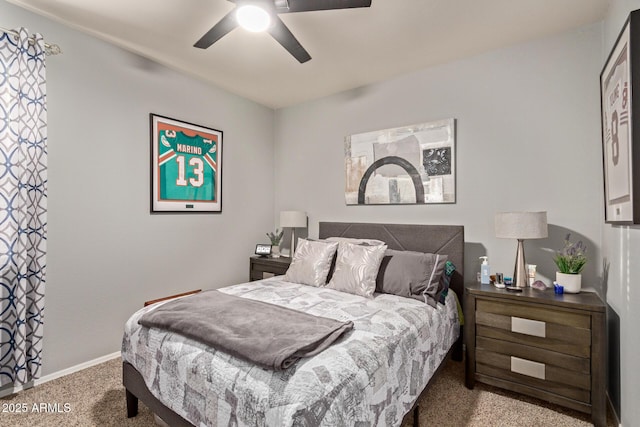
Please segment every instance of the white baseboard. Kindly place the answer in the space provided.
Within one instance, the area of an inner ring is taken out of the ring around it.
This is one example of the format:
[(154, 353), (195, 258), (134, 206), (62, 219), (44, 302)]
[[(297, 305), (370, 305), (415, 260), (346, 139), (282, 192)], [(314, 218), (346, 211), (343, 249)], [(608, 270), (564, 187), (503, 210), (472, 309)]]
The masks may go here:
[(82, 370), (105, 362), (113, 359), (121, 357), (121, 352), (119, 351), (76, 365), (71, 367), (51, 374), (47, 375), (36, 380), (34, 385), (39, 385), (53, 380)]
[(609, 410), (613, 416), (614, 421), (619, 427), (623, 427), (623, 426), (618, 415), (615, 410), (608, 390), (607, 389), (606, 396), (606, 400), (608, 412)]
[(100, 357), (71, 367), (42, 377), (30, 383), (21, 386), (0, 390), (0, 398), (25, 390), (33, 386), (37, 386), (56, 379), (85, 369), (105, 362), (117, 358), (121, 357), (121, 351), (117, 352)]

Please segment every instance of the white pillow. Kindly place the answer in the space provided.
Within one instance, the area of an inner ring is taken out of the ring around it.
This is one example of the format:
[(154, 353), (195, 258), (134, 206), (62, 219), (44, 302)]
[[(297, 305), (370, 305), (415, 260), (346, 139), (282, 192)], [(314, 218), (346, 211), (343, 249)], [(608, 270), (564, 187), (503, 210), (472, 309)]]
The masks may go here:
[(325, 285), (334, 255), (338, 246), (338, 242), (328, 242), (314, 241), (303, 239), (299, 239), (298, 244), (291, 263), (283, 279), (290, 282), (320, 287)]
[(382, 245), (386, 243), (380, 240), (372, 239), (357, 238), (337, 237), (329, 237), (324, 240), (335, 242), (346, 242), (356, 244), (361, 244), (374, 246), (375, 245)]
[(371, 298), (376, 289), (376, 277), (387, 248), (387, 244), (380, 244), (372, 246), (365, 246), (342, 241), (339, 245), (335, 268), (331, 279), (326, 287), (340, 291)]

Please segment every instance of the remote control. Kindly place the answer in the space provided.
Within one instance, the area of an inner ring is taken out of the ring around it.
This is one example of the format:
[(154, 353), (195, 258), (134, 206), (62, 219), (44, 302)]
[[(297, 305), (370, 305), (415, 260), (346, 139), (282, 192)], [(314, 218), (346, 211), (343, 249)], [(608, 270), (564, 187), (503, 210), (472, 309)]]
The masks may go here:
[(508, 286), (507, 285), (506, 290), (514, 292), (522, 292), (522, 288), (515, 286)]

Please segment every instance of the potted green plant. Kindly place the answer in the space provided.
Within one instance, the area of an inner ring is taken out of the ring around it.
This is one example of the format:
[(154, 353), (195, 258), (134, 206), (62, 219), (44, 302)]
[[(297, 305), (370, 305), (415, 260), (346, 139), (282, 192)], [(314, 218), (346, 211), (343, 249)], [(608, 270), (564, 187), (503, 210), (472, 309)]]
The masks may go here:
[(283, 236), (284, 230), (278, 231), (280, 230), (276, 228), (275, 232), (266, 233), (270, 240), (272, 248), (271, 256), (274, 258), (280, 258), (280, 244)]
[(564, 246), (561, 250), (557, 251), (554, 260), (558, 270), (556, 274), (556, 282), (564, 287), (564, 292), (571, 293), (579, 293), (581, 289), (581, 272), (588, 261), (586, 256), (587, 248), (581, 240), (576, 243), (571, 243), (569, 234), (565, 237)]

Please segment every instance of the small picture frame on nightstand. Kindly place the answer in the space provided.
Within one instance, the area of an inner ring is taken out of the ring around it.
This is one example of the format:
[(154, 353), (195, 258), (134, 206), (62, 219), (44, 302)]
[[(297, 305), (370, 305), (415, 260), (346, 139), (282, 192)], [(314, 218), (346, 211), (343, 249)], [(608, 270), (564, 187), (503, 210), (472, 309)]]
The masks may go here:
[(255, 250), (255, 254), (264, 257), (271, 255), (271, 245), (267, 244), (257, 244)]

